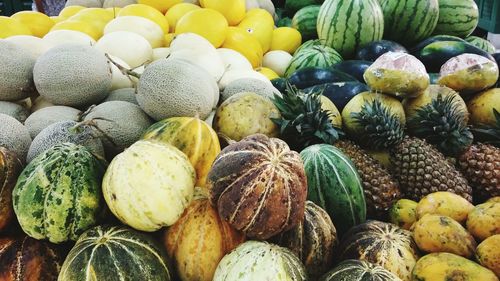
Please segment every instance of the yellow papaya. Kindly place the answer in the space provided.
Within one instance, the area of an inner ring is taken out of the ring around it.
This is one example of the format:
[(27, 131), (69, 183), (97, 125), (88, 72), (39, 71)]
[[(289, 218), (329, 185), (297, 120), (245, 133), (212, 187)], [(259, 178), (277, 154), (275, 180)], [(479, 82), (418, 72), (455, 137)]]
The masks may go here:
[(469, 214), (466, 225), (469, 232), (477, 239), (481, 241), (491, 236), (496, 234), (500, 234), (500, 202), (487, 202), (476, 206)]
[(389, 217), (391, 223), (395, 224), (404, 229), (409, 230), (416, 220), (416, 212), (417, 202), (411, 200), (405, 199), (401, 199), (395, 202), (389, 211)]
[(477, 247), (476, 254), (476, 258), (480, 263), (483, 266), (493, 271), (496, 275), (500, 277), (500, 234), (490, 236), (490, 237), (486, 239)]
[(468, 215), (472, 210), (474, 206), (464, 198), (456, 194), (449, 192), (435, 192), (426, 196), (420, 200), (417, 206), (416, 211), (417, 219), (421, 218), (426, 214), (436, 214), (450, 217), (456, 221), (460, 223), (465, 223)]

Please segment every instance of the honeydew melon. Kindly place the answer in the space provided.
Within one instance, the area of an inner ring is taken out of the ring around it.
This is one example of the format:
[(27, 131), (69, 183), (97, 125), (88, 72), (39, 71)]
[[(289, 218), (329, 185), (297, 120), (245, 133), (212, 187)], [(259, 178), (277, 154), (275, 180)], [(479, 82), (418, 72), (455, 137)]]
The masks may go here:
[(203, 51), (185, 49), (187, 50), (171, 52), (170, 57), (178, 59), (182, 59), (188, 61), (193, 64), (198, 66), (206, 71), (213, 77), (214, 81), (219, 81), (224, 74), (225, 70), (225, 66), (222, 60), (215, 50), (202, 52)]
[(253, 69), (251, 64), (247, 59), (247, 58), (240, 53), (232, 49), (224, 48), (220, 48), (216, 50), (224, 63), (226, 71), (238, 69), (248, 70), (252, 70)]
[(269, 52), (264, 55), (263, 60), (263, 66), (268, 68), (272, 70), (281, 77), (283, 77), (286, 71), (292, 60), (293, 56), (287, 52), (280, 50), (275, 50)]
[(27, 129), (24, 125), (14, 118), (8, 115), (0, 113), (0, 146), (4, 147), (12, 151), (17, 154), (20, 159), (25, 159), (26, 156), (31, 143), (31, 138), (29, 133)]
[(181, 51), (186, 49), (204, 51), (215, 50), (215, 47), (208, 40), (201, 36), (197, 34), (193, 33), (182, 33), (175, 36), (170, 45), (171, 52)]
[(22, 123), (26, 120), (29, 115), (29, 110), (22, 106), (18, 104), (11, 102), (0, 101), (0, 113), (8, 115), (15, 118), (17, 120)]
[(48, 106), (50, 107), (43, 108), (33, 113), (28, 117), (24, 123), (30, 134), (31, 138), (35, 138), (41, 131), (50, 125), (62, 121), (77, 121), (81, 112), (77, 109), (71, 107), (63, 106)]
[(0, 100), (5, 101), (12, 101), (24, 99), (30, 95), (34, 90), (33, 79), (33, 68), (37, 59), (29, 50), (14, 43), (4, 40), (0, 40)]
[(54, 47), (59, 45), (71, 43), (72, 44), (79, 44), (89, 46), (93, 45), (97, 42), (93, 38), (83, 32), (71, 30), (53, 30), (48, 33), (43, 37), (43, 41), (47, 43), (50, 47)]
[(170, 54), (170, 48), (167, 48), (163, 47), (161, 48), (157, 48), (153, 49), (153, 58), (152, 60), (154, 61), (168, 57)]
[(145, 38), (150, 44), (152, 48), (157, 48), (163, 46), (164, 37), (164, 33), (160, 26), (154, 22), (148, 19), (142, 17), (134, 16), (122, 16), (124, 17), (119, 17), (112, 20), (105, 26), (104, 30), (104, 34), (119, 31), (127, 31), (135, 33)]
[(51, 45), (50, 45), (45, 41), (41, 38), (33, 36), (27, 35), (16, 35), (18, 36), (14, 36), (4, 39), (10, 42), (14, 43), (30, 51), (33, 55), (33, 56), (37, 58), (51, 48)]
[(113, 62), (110, 62), (112, 73), (112, 84), (110, 90), (114, 90), (124, 88), (129, 88), (133, 87), (134, 84), (129, 76), (128, 76), (121, 71), (116, 64), (117, 64), (126, 69), (130, 69), (130, 66), (123, 60), (115, 56), (110, 56), (110, 57)]
[(133, 68), (137, 67), (151, 60), (153, 52), (151, 45), (145, 38), (133, 32), (125, 31), (118, 31), (109, 33), (100, 38), (95, 45), (96, 48), (106, 53), (120, 58), (123, 60)]
[(232, 70), (225, 72), (223, 76), (219, 82), (219, 89), (224, 90), (227, 85), (232, 82), (239, 79), (246, 78), (252, 78), (260, 80), (272, 86), (272, 84), (268, 78), (262, 74), (256, 71), (252, 70), (248, 70), (236, 69), (237, 70)]

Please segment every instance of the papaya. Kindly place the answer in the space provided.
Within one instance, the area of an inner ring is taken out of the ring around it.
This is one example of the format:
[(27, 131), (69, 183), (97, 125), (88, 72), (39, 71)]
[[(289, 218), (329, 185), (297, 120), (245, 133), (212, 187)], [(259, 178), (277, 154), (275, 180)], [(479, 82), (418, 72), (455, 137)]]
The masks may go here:
[(498, 276), (500, 276), (500, 234), (496, 234), (486, 239), (477, 247), (476, 254), (476, 258), (480, 263), (483, 266), (491, 270)]
[(491, 202), (495, 202), (500, 203), (500, 196), (495, 196), (497, 197), (493, 197), (487, 200), (486, 203)]
[(468, 231), (477, 239), (481, 241), (493, 235), (500, 234), (500, 202), (487, 202), (482, 204), (476, 205), (475, 207), (469, 214), (466, 224)]
[(460, 224), (451, 218), (446, 216), (430, 214), (426, 214), (412, 226), (413, 237), (418, 247), (425, 252), (448, 252), (468, 258), (473, 256), (477, 245), (472, 235), (465, 230)]
[(405, 199), (400, 199), (393, 204), (389, 211), (389, 217), (391, 223), (395, 224), (404, 229), (409, 230), (416, 220), (416, 212), (417, 202), (411, 200)]
[(436, 192), (428, 195), (421, 199), (418, 204), (416, 208), (416, 213), (417, 219), (422, 218), (426, 214), (436, 214), (450, 217), (456, 221), (462, 224), (466, 222), (469, 212), (471, 212), (474, 206), (462, 197), (453, 193), (449, 192)]

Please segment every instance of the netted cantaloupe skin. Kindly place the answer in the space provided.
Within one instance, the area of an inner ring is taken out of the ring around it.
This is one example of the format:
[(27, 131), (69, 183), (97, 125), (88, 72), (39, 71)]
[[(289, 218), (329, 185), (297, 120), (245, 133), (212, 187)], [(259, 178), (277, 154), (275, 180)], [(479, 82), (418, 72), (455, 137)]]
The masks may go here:
[(31, 143), (31, 138), (29, 133), (25, 126), (18, 121), (14, 118), (8, 115), (0, 113), (0, 145), (10, 150), (15, 153), (19, 159), (23, 160), (26, 156)]
[(14, 101), (23, 99), (29, 96), (34, 91), (33, 76), (33, 68), (37, 58), (28, 50), (12, 42), (4, 40), (0, 40), (0, 101)]
[(53, 48), (48, 51), (37, 60), (33, 72), (35, 84), (36, 88), (41, 96), (54, 104), (78, 107), (84, 106), (99, 102), (106, 98), (112, 83), (112, 76), (111, 67), (104, 53), (104, 52), (90, 46), (71, 44), (64, 44)]
[(50, 125), (57, 122), (64, 121), (77, 121), (78, 117), (81, 112), (80, 110), (71, 107), (63, 106), (51, 106), (40, 109), (34, 112), (28, 117), (24, 123), (30, 134), (33, 139), (44, 129)]
[(242, 78), (229, 83), (221, 93), (221, 100), (224, 101), (236, 94), (243, 92), (253, 92), (259, 95), (270, 98), (274, 97), (274, 95), (281, 95), (279, 91), (275, 88), (268, 84), (260, 80), (253, 78)]
[(16, 119), (21, 122), (23, 122), (28, 118), (29, 114), (29, 110), (22, 106), (18, 104), (11, 102), (0, 101), (0, 113), (2, 113), (10, 116), (15, 118)]
[(135, 88), (121, 88), (123, 89), (118, 89), (111, 91), (107, 98), (103, 101), (105, 102), (110, 101), (123, 101), (132, 103), (138, 105), (138, 103), (136, 97)]

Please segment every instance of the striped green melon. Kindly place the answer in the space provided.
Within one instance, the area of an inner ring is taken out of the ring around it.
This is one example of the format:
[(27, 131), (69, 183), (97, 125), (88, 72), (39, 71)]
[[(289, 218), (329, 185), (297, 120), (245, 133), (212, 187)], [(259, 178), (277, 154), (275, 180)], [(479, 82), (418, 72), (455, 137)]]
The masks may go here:
[(308, 48), (304, 49), (297, 53), (295, 53), (288, 67), (285, 72), (285, 77), (289, 77), (291, 75), (297, 70), (308, 67), (315, 67), (326, 68), (331, 66), (342, 61), (343, 60), (339, 53), (332, 48), (326, 46), (316, 45)]
[(481, 49), (490, 54), (494, 54), (496, 52), (496, 48), (495, 47), (492, 43), (485, 39), (475, 36), (470, 36), (464, 39), (466, 41), (475, 46)]
[(401, 281), (401, 279), (381, 266), (377, 265), (361, 260), (356, 260), (352, 259), (350, 260), (346, 260), (337, 265), (336, 267), (324, 275), (319, 281), (350, 281), (355, 280), (378, 281)]
[(384, 17), (380, 5), (377, 0), (326, 0), (321, 7), (318, 17), (317, 26), (318, 37), (324, 44), (333, 48), (339, 52), (345, 58), (351, 58), (357, 49), (370, 42), (382, 39), (384, 31)]
[(303, 150), (300, 154), (303, 161), (306, 173), (308, 186), (308, 199), (314, 202), (327, 211), (330, 216), (340, 235), (344, 234), (350, 227), (363, 223), (366, 219), (366, 205), (361, 180), (354, 165), (348, 157), (332, 145), (322, 144), (317, 144), (309, 147)]
[(58, 279), (60, 281), (90, 281), (105, 280), (109, 281), (136, 280), (161, 281), (168, 281), (172, 280), (171, 274), (165, 250), (147, 235), (130, 229), (125, 227), (107, 226), (98, 226), (83, 233), (67, 256), (62, 266)]
[(321, 5), (311, 5), (301, 9), (293, 16), (292, 21), (292, 27), (296, 29), (300, 32), (302, 36), (302, 40), (305, 41), (311, 39), (317, 38), (317, 34), (316, 25), (319, 12)]
[(58, 243), (78, 239), (80, 234), (97, 223), (98, 217), (102, 210), (103, 204), (101, 189), (101, 180), (106, 166), (83, 146), (70, 143), (63, 143), (54, 146), (35, 158), (22, 172), (13, 191), (13, 206), (19, 222), (25, 233), (36, 239), (47, 239), (51, 242)]
[(385, 30), (384, 37), (388, 39), (401, 43), (406, 46), (410, 46), (429, 37), (433, 32), (438, 21), (439, 13), (439, 5), (438, 0), (381, 0), (381, 6), (384, 14), (385, 26)]
[(314, 40), (309, 40), (304, 42), (300, 47), (295, 50), (294, 55), (297, 54), (303, 50), (306, 49), (310, 48), (314, 46), (321, 46), (324, 44), (320, 43), (323, 41), (318, 39), (312, 39)]
[(213, 281), (251, 281), (249, 280), (297, 281), (308, 280), (303, 266), (300, 260), (289, 250), (285, 248), (264, 242), (254, 241), (247, 241), (239, 246), (229, 254), (222, 259), (217, 268), (214, 276)]
[(479, 18), (479, 12), (478, 7), (474, 0), (439, 0), (439, 20), (433, 34), (440, 34), (456, 36), (464, 38), (470, 35), (474, 31), (478, 24)]

